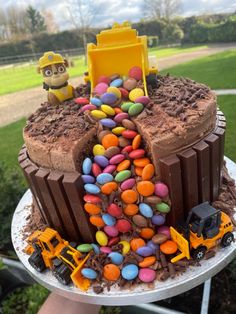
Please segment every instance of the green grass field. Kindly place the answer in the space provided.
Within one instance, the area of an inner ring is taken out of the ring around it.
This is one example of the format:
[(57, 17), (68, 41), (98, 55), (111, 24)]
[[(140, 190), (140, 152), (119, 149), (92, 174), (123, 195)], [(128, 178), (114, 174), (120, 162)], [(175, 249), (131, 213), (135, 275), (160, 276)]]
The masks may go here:
[(186, 53), (203, 49), (208, 47), (207, 45), (203, 45), (195, 46), (186, 45), (186, 46), (173, 47), (169, 48), (151, 48), (149, 49), (149, 53), (150, 55), (154, 55), (158, 58), (163, 58), (178, 54), (182, 53)]
[(161, 73), (162, 74), (170, 73), (171, 75), (188, 77), (200, 82), (204, 83), (208, 85), (214, 89), (227, 89), (236, 88), (236, 49), (216, 54), (189, 62), (172, 67), (173, 68), (163, 70)]

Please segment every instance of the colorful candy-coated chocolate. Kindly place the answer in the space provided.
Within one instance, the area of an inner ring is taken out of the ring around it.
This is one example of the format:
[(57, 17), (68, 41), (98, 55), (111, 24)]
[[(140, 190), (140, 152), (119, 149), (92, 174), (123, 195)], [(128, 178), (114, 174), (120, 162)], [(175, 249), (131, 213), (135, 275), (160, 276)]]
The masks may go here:
[(147, 268), (143, 268), (139, 270), (139, 272), (138, 276), (140, 280), (141, 281), (145, 283), (149, 283), (153, 282), (156, 278), (156, 273), (153, 269)]
[(131, 175), (131, 171), (129, 170), (124, 170), (119, 172), (118, 172), (116, 176), (115, 177), (115, 181), (118, 182), (122, 182), (128, 179), (128, 177), (129, 179)]
[(108, 173), (112, 174), (116, 169), (116, 165), (108, 165), (108, 166), (104, 168), (103, 173)]
[(92, 166), (92, 172), (95, 177), (97, 177), (101, 172), (102, 174), (102, 171), (100, 167), (97, 163), (93, 163)]
[(121, 91), (119, 90), (120, 89), (114, 86), (109, 86), (107, 90), (108, 93), (112, 93), (115, 94), (118, 99), (121, 98)]
[(95, 94), (101, 95), (105, 93), (106, 92), (108, 88), (108, 84), (103, 82), (99, 83), (95, 86), (95, 87), (93, 91)]
[(153, 211), (151, 207), (147, 204), (143, 203), (140, 203), (139, 206), (139, 210), (141, 214), (145, 217), (150, 218), (153, 216)]
[(129, 78), (127, 79), (123, 82), (123, 86), (126, 90), (130, 91), (135, 88), (136, 88), (137, 84), (137, 80), (136, 80), (133, 78)]
[(130, 166), (131, 163), (130, 160), (126, 159), (127, 160), (124, 160), (120, 163), (119, 164), (117, 167), (117, 171), (119, 172), (125, 170), (127, 170)]
[(106, 234), (102, 231), (97, 231), (95, 236), (97, 241), (100, 246), (106, 246), (108, 242), (108, 238)]
[(113, 146), (118, 146), (119, 142), (118, 137), (116, 135), (112, 134), (109, 134), (105, 135), (102, 139), (102, 144), (106, 149)]
[(107, 148), (104, 155), (109, 159), (113, 156), (120, 153), (120, 148), (116, 146), (112, 146), (108, 148)]
[(122, 136), (125, 138), (132, 139), (137, 135), (137, 132), (132, 130), (126, 130), (122, 132)]
[(74, 101), (76, 103), (80, 105), (84, 105), (89, 104), (89, 100), (87, 98), (83, 97), (77, 97), (79, 98), (75, 98)]
[(107, 116), (103, 111), (99, 110), (93, 110), (92, 109), (91, 114), (94, 118), (101, 119), (108, 117)]
[(114, 133), (116, 135), (121, 135), (122, 133), (125, 129), (124, 127), (116, 127), (112, 129), (112, 133)]
[(128, 99), (129, 93), (125, 88), (119, 87), (120, 93), (121, 91), (122, 98), (127, 99)]
[(141, 135), (139, 134), (137, 134), (134, 138), (132, 142), (132, 146), (134, 150), (138, 149), (141, 143)]
[(110, 128), (114, 128), (116, 126), (116, 122), (113, 120), (109, 118), (104, 118), (106, 119), (101, 119), (100, 122), (104, 127)]
[(122, 254), (125, 255), (130, 251), (130, 243), (128, 241), (122, 240), (124, 241), (121, 241), (118, 243), (122, 245)]
[(156, 204), (156, 208), (159, 212), (164, 213), (169, 213), (170, 211), (170, 206), (167, 204), (163, 202)]
[(98, 194), (100, 193), (100, 189), (97, 185), (88, 183), (89, 184), (85, 184), (84, 187), (87, 192), (93, 194)]
[(95, 178), (93, 176), (89, 175), (82, 175), (81, 177), (84, 183), (94, 183), (95, 182)]
[(167, 186), (168, 185), (163, 184), (165, 183), (159, 182), (155, 184), (155, 195), (161, 198), (166, 198), (168, 196), (169, 190)]
[(113, 164), (118, 164), (124, 160), (125, 158), (126, 157), (122, 154), (116, 154), (118, 155), (114, 155), (109, 161), (109, 163), (115, 165)]
[(152, 242), (155, 244), (161, 244), (168, 240), (168, 238), (165, 234), (159, 233), (161, 234), (157, 234), (152, 237)]
[[(135, 116), (142, 112), (143, 108), (143, 104), (139, 103), (136, 103), (131, 106), (130, 107), (128, 111), (129, 115), (131, 116)], [(129, 97), (131, 97), (130, 94)]]
[(114, 237), (110, 239), (109, 240), (107, 245), (110, 246), (112, 246), (118, 244), (119, 240), (120, 242), (120, 237), (116, 236), (118, 237)]
[(86, 194), (83, 198), (85, 202), (91, 203), (93, 204), (97, 204), (102, 202), (101, 198), (98, 196), (93, 195), (89, 194)]
[(155, 225), (159, 226), (164, 224), (165, 222), (165, 216), (161, 215), (156, 214), (158, 215), (153, 215), (152, 218), (152, 223)]
[(98, 133), (98, 137), (99, 143), (102, 143), (102, 140), (105, 135), (111, 134), (111, 131), (109, 130), (103, 130)]
[(121, 152), (122, 153), (126, 153), (124, 152), (130, 153), (133, 149), (131, 145), (127, 145), (129, 146), (124, 147)]
[(110, 195), (110, 194), (118, 189), (118, 186), (116, 182), (109, 182), (105, 184), (101, 187), (101, 192), (106, 195)]
[(141, 237), (145, 239), (150, 239), (152, 238), (154, 234), (154, 230), (151, 228), (149, 228), (145, 227), (147, 228), (142, 228), (140, 234)]
[(137, 80), (138, 81), (142, 79), (143, 74), (142, 69), (138, 66), (134, 66), (129, 70), (128, 75), (128, 76)]
[(143, 169), (142, 174), (142, 180), (146, 181), (146, 180), (148, 181), (149, 180), (153, 177), (155, 173), (155, 169), (153, 165), (154, 164), (150, 164), (146, 165)]
[(145, 241), (141, 238), (133, 238), (130, 242), (131, 249), (134, 251), (137, 251), (138, 248), (146, 246), (145, 245)]
[(159, 247), (157, 243), (156, 245), (152, 240), (150, 240), (147, 242), (147, 246), (151, 248), (153, 252), (154, 256), (156, 252), (156, 251), (158, 248)]
[(94, 160), (96, 164), (97, 164), (103, 168), (106, 168), (104, 167), (108, 166), (109, 162), (107, 158), (106, 157), (101, 155), (98, 155), (94, 157)]
[(149, 104), (151, 100), (150, 99), (148, 96), (142, 96), (138, 97), (136, 100), (135, 98), (135, 103), (143, 103), (141, 104), (145, 105)]
[(150, 256), (146, 257), (142, 260), (144, 261), (139, 262), (139, 267), (144, 268), (146, 268), (152, 266), (156, 261), (156, 257), (154, 256)]
[(90, 174), (92, 167), (92, 163), (91, 159), (87, 157), (88, 158), (85, 158), (83, 162), (82, 167), (83, 174), (87, 175)]
[(77, 247), (76, 249), (80, 252), (83, 253), (91, 252), (89, 251), (93, 250), (93, 248), (91, 244), (82, 244), (78, 246)]
[(95, 106), (98, 107), (100, 107), (102, 105), (102, 101), (98, 98), (97, 98), (93, 97), (95, 98), (90, 98), (90, 103)]
[(111, 203), (107, 208), (107, 212), (112, 216), (117, 218), (121, 216), (122, 214), (122, 208), (120, 208), (117, 204), (113, 203)]
[(137, 205), (135, 204), (128, 204), (124, 209), (124, 213), (129, 216), (132, 216), (138, 213), (139, 210)]
[(97, 107), (95, 105), (89, 104), (87, 105), (83, 105), (85, 106), (81, 107), (80, 112), (85, 112), (87, 110), (91, 111), (92, 110), (96, 110)]
[(128, 113), (124, 112), (120, 113), (119, 113), (114, 117), (114, 121), (118, 123), (120, 123), (125, 119), (129, 119), (129, 117)]
[(135, 225), (139, 227), (146, 227), (148, 226), (148, 222), (146, 218), (141, 215), (136, 215), (138, 214), (134, 215), (133, 214), (132, 220)]
[(122, 86), (123, 82), (124, 81), (120, 78), (118, 78), (114, 80), (110, 83), (110, 86), (118, 87), (117, 88)]
[(107, 115), (114, 116), (115, 115), (115, 111), (114, 110), (111, 106), (105, 105), (101, 105), (101, 110), (107, 114)]
[(153, 255), (153, 251), (152, 248), (151, 248), (147, 246), (141, 246), (143, 247), (139, 247), (136, 251), (136, 253), (140, 255), (141, 256), (145, 257)]
[(131, 189), (133, 188), (136, 182), (134, 178), (130, 178), (126, 180), (121, 183), (120, 187), (122, 191), (126, 190)]
[(103, 75), (99, 76), (99, 77), (97, 81), (97, 83), (103, 83), (101, 82), (108, 84), (109, 85), (111, 81), (110, 77)]
[(99, 228), (101, 228), (105, 226), (105, 224), (103, 220), (100, 216), (92, 215), (89, 219), (91, 224)]
[(111, 252), (108, 256), (111, 260), (113, 264), (118, 265), (122, 264), (124, 258), (123, 258), (122, 254), (121, 254), (117, 252)]
[(132, 130), (136, 130), (136, 126), (135, 125), (131, 120), (125, 119), (123, 120), (122, 121), (122, 125), (126, 128)]
[(163, 252), (165, 254), (172, 254), (176, 253), (177, 249), (178, 249), (177, 245), (174, 241), (170, 240), (167, 240), (167, 241), (161, 244), (160, 247), (161, 252)]
[(125, 233), (131, 230), (132, 227), (129, 221), (125, 219), (118, 219), (118, 220), (115, 226), (116, 226), (117, 230), (122, 233)]
[(105, 246), (101, 246), (103, 247), (100, 247), (100, 251), (103, 253), (108, 254), (112, 252), (110, 251), (112, 251), (110, 247)]
[(113, 264), (108, 264), (104, 266), (103, 270), (103, 274), (104, 278), (110, 281), (114, 281), (118, 280), (118, 279), (120, 276), (120, 270), (118, 266)]
[(141, 167), (135, 167), (135, 173), (136, 175), (141, 177), (142, 175), (143, 168)]
[(84, 277), (88, 279), (93, 280), (97, 278), (97, 272), (90, 268), (83, 268), (81, 271), (81, 273)]
[(112, 237), (116, 237), (119, 233), (116, 227), (107, 225), (104, 227), (104, 231), (108, 236)]
[(98, 175), (97, 178), (96, 177), (98, 183), (102, 185), (108, 182), (109, 182), (113, 181), (113, 176), (111, 174), (107, 173), (102, 173)]
[(124, 266), (121, 271), (121, 276), (125, 279), (129, 281), (135, 279), (138, 275), (139, 270), (137, 266), (134, 264), (129, 264), (125, 266)]
[(158, 228), (157, 231), (157, 232), (161, 234), (165, 234), (168, 238), (169, 240), (171, 237), (170, 232), (170, 228), (167, 226), (162, 226)]
[(85, 211), (89, 213), (91, 215), (96, 215), (100, 213), (101, 212), (101, 208), (98, 206), (94, 204), (90, 203), (85, 203), (84, 207)]
[(144, 149), (136, 149), (134, 150), (129, 153), (129, 157), (133, 159), (138, 159), (144, 157), (145, 153), (146, 153)]
[(129, 95), (129, 99), (133, 102), (139, 97), (144, 96), (144, 92), (143, 89), (139, 88), (137, 88), (133, 89), (132, 91), (130, 91)]
[(122, 111), (127, 112), (129, 111), (129, 109), (133, 104), (133, 102), (124, 102), (121, 106)]
[(102, 98), (100, 98), (103, 103), (109, 105), (111, 105), (115, 103), (117, 99), (117, 96), (113, 93), (105, 93), (100, 97)]
[(110, 226), (111, 226), (115, 225), (116, 221), (116, 219), (112, 216), (110, 214), (106, 213), (107, 214), (103, 214), (102, 216), (103, 222), (104, 220), (105, 225)]
[(122, 136), (120, 136), (119, 139), (119, 146), (123, 148), (128, 146), (132, 143), (131, 142), (129, 139), (125, 138)]
[(99, 254), (100, 252), (99, 246), (96, 244), (92, 243), (91, 245), (93, 248), (93, 252), (94, 250), (95, 254)]
[(144, 168), (146, 165), (150, 163), (150, 159), (145, 157), (141, 158), (139, 158), (134, 160), (134, 162), (133, 162), (136, 167), (140, 167)]
[(137, 190), (141, 195), (145, 196), (149, 196), (153, 194), (154, 192), (154, 184), (150, 181), (141, 181), (137, 183)]
[(135, 191), (130, 189), (128, 190), (123, 191), (121, 195), (121, 199), (127, 204), (131, 204), (136, 202), (138, 198), (138, 193)]
[(98, 144), (97, 144), (93, 146), (93, 154), (94, 156), (99, 155), (104, 155), (105, 151), (105, 149), (102, 145)]

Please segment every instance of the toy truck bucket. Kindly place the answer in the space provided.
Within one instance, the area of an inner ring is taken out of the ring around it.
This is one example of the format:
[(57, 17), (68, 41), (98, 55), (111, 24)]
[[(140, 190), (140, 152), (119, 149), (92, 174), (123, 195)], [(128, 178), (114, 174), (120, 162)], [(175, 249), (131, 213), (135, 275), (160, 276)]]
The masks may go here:
[(177, 244), (178, 248), (178, 250), (182, 253), (171, 259), (171, 262), (174, 263), (180, 260), (185, 257), (188, 259), (190, 259), (189, 244), (187, 240), (179, 233), (172, 227), (170, 227), (170, 231), (172, 240)]
[(86, 278), (84, 278), (81, 274), (81, 270), (83, 266), (89, 257), (90, 255), (89, 253), (78, 265), (73, 271), (70, 277), (75, 285), (77, 287), (84, 291), (87, 291), (90, 286), (90, 280)]
[[(125, 22), (121, 25), (115, 23), (111, 29), (101, 31), (96, 37), (97, 39), (97, 45), (91, 43), (87, 45), (89, 79), (91, 83), (91, 92), (97, 83), (99, 77), (103, 75), (110, 76), (113, 74), (118, 73), (122, 76), (127, 76), (129, 69), (134, 66), (138, 66), (142, 69), (143, 73), (144, 91), (147, 96), (146, 77), (150, 72), (149, 67), (147, 45), (147, 36), (137, 36), (137, 31), (131, 28), (129, 22)], [(154, 72), (158, 72), (156, 68)]]

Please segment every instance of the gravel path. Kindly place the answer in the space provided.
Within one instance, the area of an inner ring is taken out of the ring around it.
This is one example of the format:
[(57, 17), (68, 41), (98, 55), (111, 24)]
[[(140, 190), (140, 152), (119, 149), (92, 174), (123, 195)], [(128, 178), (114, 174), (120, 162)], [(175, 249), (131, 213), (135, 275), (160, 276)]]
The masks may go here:
[[(16, 121), (23, 117), (27, 117), (33, 112), (34, 112), (39, 105), (46, 100), (46, 93), (41, 86), (30, 89), (1, 96), (0, 99), (0, 127)], [(160, 70), (171, 67), (178, 64), (183, 63), (199, 58), (210, 55), (230, 49), (236, 48), (236, 44), (228, 45), (213, 46), (196, 51), (185, 53), (178, 54), (173, 56), (158, 59), (159, 69)], [(83, 82), (83, 77), (73, 78), (70, 81), (73, 86), (77, 86), (79, 84)]]

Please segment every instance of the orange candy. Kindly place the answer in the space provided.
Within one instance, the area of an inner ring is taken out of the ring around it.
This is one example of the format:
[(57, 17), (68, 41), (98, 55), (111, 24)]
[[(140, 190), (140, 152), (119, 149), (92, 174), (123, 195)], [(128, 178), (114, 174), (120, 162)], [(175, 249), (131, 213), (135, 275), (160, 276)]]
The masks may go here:
[(147, 165), (143, 168), (142, 175), (142, 180), (147, 181), (145, 180), (150, 180), (153, 176), (155, 172), (155, 169), (153, 164), (149, 164)]
[(141, 177), (142, 175), (143, 168), (139, 167), (135, 167), (135, 174)]
[(149, 196), (153, 194), (154, 192), (155, 187), (153, 183), (150, 181), (141, 181), (137, 183), (137, 189), (139, 193), (143, 196)]
[(130, 241), (131, 248), (134, 252), (135, 251), (139, 248), (143, 246), (145, 246), (146, 243), (145, 242), (142, 238), (135, 238)]
[(143, 158), (139, 158), (134, 160), (134, 162), (133, 162), (135, 166), (139, 167), (143, 167), (142, 168), (149, 164), (150, 163), (150, 159), (145, 157)]
[(87, 203), (84, 205), (84, 209), (87, 210), (85, 211), (92, 215), (96, 215), (100, 213), (101, 210), (100, 207), (99, 207), (96, 205), (91, 203)]
[(115, 107), (117, 108), (113, 108), (116, 114), (124, 112), (120, 109), (122, 108)]
[(125, 203), (130, 204), (135, 203), (137, 201), (138, 197), (138, 195), (136, 191), (128, 189), (129, 190), (125, 190), (123, 193), (122, 191), (121, 198)]
[(113, 264), (108, 264), (104, 266), (103, 270), (103, 274), (104, 278), (110, 281), (116, 281), (120, 276), (120, 271), (119, 267)]
[(151, 239), (154, 235), (154, 230), (150, 228), (142, 228), (140, 234), (141, 237), (145, 239)]
[(167, 241), (161, 244), (160, 246), (160, 250), (165, 254), (174, 254), (177, 250), (178, 248), (176, 243), (170, 240), (167, 240)]
[(134, 138), (132, 142), (132, 146), (133, 150), (137, 149), (137, 147), (138, 149), (141, 143), (141, 135), (139, 134), (137, 134)]
[(110, 195), (112, 192), (117, 190), (118, 188), (118, 186), (116, 182), (108, 182), (101, 186), (101, 191), (103, 194)]
[(135, 204), (128, 204), (124, 209), (124, 213), (129, 216), (132, 216), (138, 213), (139, 209), (137, 205)]
[(116, 170), (119, 172), (127, 169), (130, 167), (130, 160), (124, 160), (117, 166)]
[(96, 227), (100, 227), (100, 228), (105, 226), (105, 224), (101, 217), (97, 216), (90, 216), (90, 220), (91, 224), (95, 225)]
[(139, 266), (143, 268), (149, 267), (155, 263), (156, 261), (156, 257), (154, 256), (147, 256), (149, 257), (145, 257), (142, 262), (139, 263)]
[(102, 139), (102, 144), (106, 149), (112, 146), (118, 146), (119, 142), (118, 137), (116, 135), (112, 134), (109, 134), (105, 135)]

